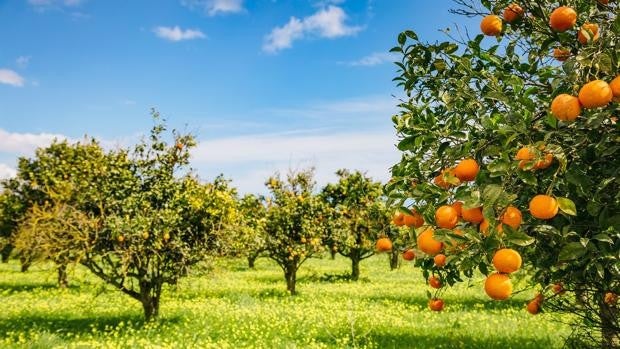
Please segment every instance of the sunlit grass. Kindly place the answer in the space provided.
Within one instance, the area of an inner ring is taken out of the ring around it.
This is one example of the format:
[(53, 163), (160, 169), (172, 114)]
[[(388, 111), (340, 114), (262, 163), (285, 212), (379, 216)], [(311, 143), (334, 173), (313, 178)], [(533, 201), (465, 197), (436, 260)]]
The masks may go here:
[(117, 348), (140, 347), (173, 348), (344, 348), (547, 348), (560, 347), (570, 328), (553, 321), (553, 314), (532, 316), (524, 311), (524, 302), (532, 292), (524, 292), (508, 302), (492, 302), (482, 293), (480, 280), (469, 287), (462, 285), (445, 292), (446, 309), (440, 314), (427, 310), (426, 286), (420, 272), (405, 263), (397, 270), (390, 272), (386, 256), (376, 256), (362, 263), (362, 280), (356, 283), (344, 281), (326, 282), (325, 274), (336, 275), (346, 272), (349, 266), (346, 259), (313, 259), (303, 266), (299, 274), (298, 297), (287, 296), (281, 270), (267, 259), (258, 260), (255, 270), (247, 269), (243, 260), (218, 260), (209, 272), (183, 279), (177, 287), (165, 289), (160, 321), (144, 326), (139, 303), (106, 286), (80, 268), (73, 271), (70, 289), (58, 290), (55, 286), (55, 274), (50, 265), (37, 266), (27, 273), (20, 273), (18, 264), (13, 263), (0, 265), (0, 333), (7, 333), (0, 340), (0, 347), (35, 348)]

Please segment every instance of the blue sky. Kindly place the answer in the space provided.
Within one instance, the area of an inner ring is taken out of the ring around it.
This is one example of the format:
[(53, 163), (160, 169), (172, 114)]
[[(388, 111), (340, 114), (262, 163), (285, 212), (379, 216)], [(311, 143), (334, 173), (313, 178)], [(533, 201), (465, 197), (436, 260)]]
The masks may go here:
[(35, 147), (48, 144), (53, 137), (77, 139), (86, 134), (98, 137), (108, 146), (131, 144), (150, 128), (149, 109), (155, 107), (167, 118), (172, 126), (194, 132), (201, 144), (193, 153), (193, 166), (202, 178), (209, 179), (222, 172), (243, 192), (261, 192), (266, 177), (277, 170), (314, 165), (320, 183), (334, 179), (333, 172), (340, 167), (364, 170), (377, 179), (389, 179), (388, 168), (400, 158), (394, 147), (396, 140), (391, 121), (399, 93), (392, 81), (396, 69), (388, 52), (402, 30), (413, 29), (429, 42), (443, 38), (438, 30), (461, 20), (449, 14), (450, 0), (427, 2), (407, 0), (263, 0), (259, 1), (241, 0), (0, 0), (0, 177), (12, 176), (17, 156), (31, 155)]

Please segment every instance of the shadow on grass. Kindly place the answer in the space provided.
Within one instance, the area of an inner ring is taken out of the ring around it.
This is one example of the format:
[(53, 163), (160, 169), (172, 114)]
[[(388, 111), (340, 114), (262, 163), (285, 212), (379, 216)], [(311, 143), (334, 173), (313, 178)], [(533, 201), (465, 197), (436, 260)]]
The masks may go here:
[[(530, 337), (514, 336), (508, 333), (502, 335), (499, 333), (492, 337), (477, 337), (469, 335), (460, 334), (456, 335), (447, 330), (446, 332), (438, 333), (416, 333), (412, 331), (404, 333), (390, 333), (384, 332), (380, 333), (372, 332), (361, 334), (355, 337), (348, 336), (353, 347), (364, 347), (368, 346), (382, 348), (483, 348), (487, 349), (492, 348), (498, 348), (505, 349), (509, 348), (528, 349), (548, 348), (557, 343), (552, 343), (549, 339), (541, 337)], [(317, 338), (317, 341), (330, 345), (337, 344), (336, 339), (332, 336), (328, 335), (324, 335)]]
[[(0, 282), (0, 290), (10, 293), (31, 292), (37, 290), (63, 290), (59, 288), (57, 283), (46, 282), (42, 283), (25, 283), (21, 284)], [(76, 284), (71, 284), (65, 289), (74, 290), (80, 289), (80, 286)]]
[[(59, 314), (51, 314), (38, 314), (22, 315), (18, 317), (0, 319), (0, 333), (7, 333), (11, 331), (22, 333), (26, 333), (30, 331), (55, 333), (59, 335), (74, 334), (83, 334), (97, 332), (105, 333), (114, 330), (122, 322), (123, 324), (122, 331), (129, 329), (139, 330), (146, 324), (142, 314), (130, 314), (106, 315), (100, 316), (94, 315), (90, 317), (69, 317)], [(177, 316), (175, 317), (166, 317), (156, 320), (156, 324), (169, 323), (175, 323), (179, 322), (181, 318)]]

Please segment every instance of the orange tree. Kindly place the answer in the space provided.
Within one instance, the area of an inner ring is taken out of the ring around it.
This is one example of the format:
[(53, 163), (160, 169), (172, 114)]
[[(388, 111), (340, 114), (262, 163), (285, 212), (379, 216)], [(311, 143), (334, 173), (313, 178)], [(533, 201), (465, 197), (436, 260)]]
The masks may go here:
[[(384, 189), (396, 206), (414, 205), (430, 225), (417, 229), (418, 248), (426, 257), (418, 261), (427, 277), (433, 274), (444, 285), (451, 285), (473, 275), (476, 269), (487, 275), (485, 290), (493, 299), (506, 299), (512, 292), (510, 273), (520, 267), (521, 261), (533, 267), (532, 283), (542, 291), (527, 310), (552, 309), (573, 314), (575, 334), (571, 339), (579, 348), (595, 342), (608, 348), (618, 345), (620, 330), (616, 295), (620, 292), (620, 238), (619, 159), (616, 153), (620, 147), (618, 124), (620, 89), (620, 23), (617, 1), (574, 0), (558, 1), (523, 0), (519, 1), (457, 0), (454, 13), (480, 18), (480, 34), (472, 38), (446, 32), (448, 38), (446, 42), (425, 43), (412, 31), (401, 32), (392, 51), (403, 55), (395, 82), (406, 92), (398, 114), (393, 117), (403, 159), (392, 168), (392, 179)], [(435, 294), (429, 305), (436, 310), (442, 309), (437, 303), (439, 295)], [(434, 257), (439, 254), (447, 256), (442, 266), (438, 266)]]
[(233, 254), (243, 256), (247, 258), (249, 268), (254, 268), (255, 260), (265, 252), (265, 247), (264, 228), (266, 212), (266, 203), (264, 197), (251, 194), (246, 194), (237, 201), (237, 208), (239, 217), (237, 219), (232, 232), (234, 238), (231, 242), (232, 249)]
[(322, 238), (330, 227), (331, 221), (327, 219), (330, 212), (328, 206), (313, 192), (315, 185), (313, 177), (314, 169), (308, 169), (297, 172), (291, 172), (282, 180), (278, 174), (268, 179), (266, 184), (271, 193), (265, 218), (264, 233), (265, 250), (268, 257), (274, 261), (282, 268), (287, 285), (287, 289), (292, 296), (296, 294), (297, 271), (306, 260), (323, 250), (323, 243)]
[(321, 197), (335, 212), (335, 218), (338, 222), (331, 236), (334, 243), (332, 247), (341, 255), (351, 260), (351, 280), (358, 280), (360, 273), (359, 266), (361, 261), (372, 256), (374, 252), (374, 241), (377, 235), (377, 228), (381, 229), (384, 224), (389, 226), (389, 217), (385, 220), (385, 215), (381, 215), (381, 209), (385, 210), (385, 204), (380, 201), (382, 196), (381, 183), (375, 181), (358, 171), (353, 172), (343, 169), (336, 172), (339, 179), (337, 183), (326, 185), (321, 192)]

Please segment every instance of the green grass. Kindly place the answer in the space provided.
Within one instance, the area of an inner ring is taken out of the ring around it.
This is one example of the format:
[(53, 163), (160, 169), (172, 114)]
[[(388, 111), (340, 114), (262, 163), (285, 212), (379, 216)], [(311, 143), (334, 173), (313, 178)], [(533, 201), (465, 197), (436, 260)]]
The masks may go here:
[(553, 348), (561, 346), (570, 329), (558, 322), (554, 314), (528, 315), (524, 309), (524, 302), (534, 291), (526, 291), (505, 302), (490, 301), (482, 291), (481, 280), (447, 290), (443, 296), (447, 306), (442, 313), (434, 313), (427, 309), (426, 286), (420, 272), (405, 263), (397, 271), (389, 271), (387, 256), (376, 256), (362, 263), (362, 280), (356, 283), (344, 281), (327, 281), (325, 275), (337, 275), (348, 271), (347, 259), (312, 259), (300, 269), (297, 297), (287, 296), (281, 270), (269, 260), (258, 259), (255, 270), (247, 269), (243, 260), (217, 260), (210, 271), (184, 279), (175, 287), (166, 289), (162, 300), (161, 319), (155, 323), (144, 325), (139, 303), (106, 286), (81, 268), (72, 271), (69, 289), (60, 290), (55, 287), (55, 273), (50, 264), (34, 267), (27, 273), (20, 273), (17, 263), (0, 264), (0, 335), (0, 347), (19, 348), (190, 348), (473, 348)]

